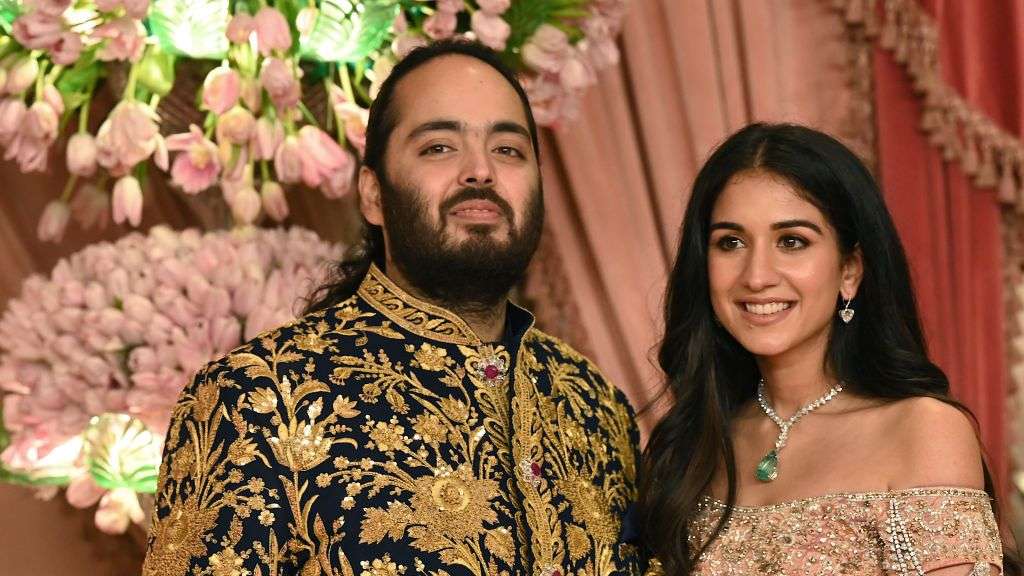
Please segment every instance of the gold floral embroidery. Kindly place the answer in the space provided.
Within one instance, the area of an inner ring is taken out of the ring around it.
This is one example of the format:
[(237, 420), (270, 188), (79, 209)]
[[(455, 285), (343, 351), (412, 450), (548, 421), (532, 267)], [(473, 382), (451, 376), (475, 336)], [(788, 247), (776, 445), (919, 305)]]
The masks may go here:
[[(199, 374), (180, 400), (170, 427), (144, 575), (181, 576), (188, 574), (387, 576), (406, 573), (496, 575), (556, 573), (602, 575), (635, 573), (639, 563), (634, 551), (618, 542), (619, 519), (634, 494), (635, 430), (626, 404), (593, 368), (563, 344), (521, 323), (521, 341), (484, 346), (455, 315), (429, 306), (401, 292), (377, 271), (372, 271), (356, 297), (245, 344)], [(506, 379), (488, 378), (487, 366), (504, 367)], [(534, 484), (521, 476), (520, 462), (537, 472)], [(385, 552), (402, 549), (403, 566)]]
[[(736, 507), (727, 527), (702, 556), (696, 574), (802, 574), (821, 575), (841, 573), (856, 576), (876, 575), (882, 569), (899, 574), (916, 572), (911, 558), (917, 558), (924, 572), (952, 564), (980, 564), (1001, 566), (1001, 543), (988, 497), (983, 491), (949, 488), (923, 488), (890, 492), (830, 495), (760, 507)], [(696, 546), (705, 541), (722, 513), (722, 503), (707, 498), (691, 529), (691, 544)], [(895, 531), (891, 516), (893, 507), (899, 510), (900, 520)]]

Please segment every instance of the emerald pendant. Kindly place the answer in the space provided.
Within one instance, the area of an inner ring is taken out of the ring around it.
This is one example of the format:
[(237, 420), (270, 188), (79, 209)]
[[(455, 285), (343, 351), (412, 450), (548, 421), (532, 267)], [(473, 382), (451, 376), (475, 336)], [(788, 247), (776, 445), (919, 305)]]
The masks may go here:
[(757, 479), (763, 482), (770, 482), (776, 479), (778, 475), (778, 458), (776, 450), (770, 450), (758, 464), (756, 470), (756, 475)]

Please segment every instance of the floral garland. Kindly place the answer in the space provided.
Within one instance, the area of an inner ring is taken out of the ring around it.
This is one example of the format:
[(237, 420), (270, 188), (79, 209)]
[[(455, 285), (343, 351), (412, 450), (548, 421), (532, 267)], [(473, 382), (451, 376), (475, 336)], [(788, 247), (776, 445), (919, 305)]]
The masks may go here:
[[(0, 0), (0, 149), (25, 172), (44, 172), (50, 165), (50, 151), (65, 131), (70, 132), (64, 154), (70, 178), (61, 196), (47, 206), (37, 228), (40, 239), (59, 242), (72, 214), (87, 222), (111, 208), (114, 223), (139, 225), (150, 159), (186, 195), (219, 188), (236, 223), (251, 224), (263, 215), (280, 222), (288, 217), (287, 187), (317, 188), (330, 199), (347, 195), (363, 145), (369, 104), (396, 61), (418, 45), (453, 37), (474, 39), (498, 51), (519, 71), (540, 125), (553, 125), (574, 115), (583, 90), (596, 82), (596, 71), (617, 62), (619, 55), (614, 39), (620, 26), (626, 0), (231, 0)], [(162, 133), (173, 101), (198, 102), (197, 121), (173, 134)], [(103, 84), (120, 98), (94, 135), (90, 130), (91, 103)], [(174, 92), (191, 88), (179, 78), (182, 61), (204, 70), (205, 80), (184, 98)], [(326, 103), (321, 114), (307, 100), (318, 93)]]
[(261, 333), (295, 318), (296, 306), (321, 277), (325, 264), (340, 260), (342, 247), (321, 241), (310, 230), (253, 228), (204, 233), (193, 230), (177, 232), (158, 226), (145, 235), (133, 233), (116, 242), (91, 245), (58, 263), (48, 278), (37, 275), (26, 280), (21, 297), (11, 301), (0, 321), (0, 389), (3, 393), (3, 421), (0, 430), (0, 479), (37, 485), (68, 485), (69, 502), (83, 508), (101, 501), (96, 523), (107, 532), (124, 532), (130, 520), (142, 521), (136, 493), (154, 492), (162, 444), (175, 402), (191, 375), (208, 362)]

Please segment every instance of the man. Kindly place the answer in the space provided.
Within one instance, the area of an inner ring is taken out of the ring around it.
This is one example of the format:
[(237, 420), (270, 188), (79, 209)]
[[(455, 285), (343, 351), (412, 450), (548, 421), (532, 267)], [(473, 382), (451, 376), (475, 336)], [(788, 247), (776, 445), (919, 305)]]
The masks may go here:
[(520, 279), (536, 247), (544, 218), (535, 126), (524, 91), (494, 53), (476, 44), (451, 42), (418, 49), (396, 66), (371, 109), (364, 165), (359, 174), (360, 207), (371, 232), (362, 259), (344, 264), (338, 282), (324, 288), (304, 318), (254, 340), (200, 371), (180, 399), (168, 436), (145, 574), (284, 575), (556, 575), (640, 573), (637, 552), (620, 538), (622, 518), (634, 495), (637, 434), (626, 399), (581, 355), (532, 327), (532, 315), (508, 302), (507, 293)]

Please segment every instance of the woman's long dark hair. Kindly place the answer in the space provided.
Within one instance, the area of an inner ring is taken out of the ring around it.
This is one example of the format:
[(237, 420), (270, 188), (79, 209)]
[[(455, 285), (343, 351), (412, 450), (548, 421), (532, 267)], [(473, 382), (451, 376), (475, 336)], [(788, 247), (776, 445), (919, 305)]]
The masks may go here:
[[(785, 179), (821, 210), (837, 233), (840, 251), (847, 257), (860, 248), (865, 272), (853, 305), (857, 317), (848, 325), (841, 325), (836, 315), (828, 346), (826, 369), (850, 389), (871, 397), (894, 399), (926, 396), (942, 400), (969, 414), (965, 407), (948, 397), (949, 385), (945, 373), (928, 358), (904, 250), (876, 183), (861, 161), (837, 140), (809, 128), (785, 124), (751, 124), (728, 138), (712, 155), (696, 177), (683, 222), (680, 244), (667, 291), (664, 316), (666, 333), (659, 352), (659, 362), (666, 378), (666, 391), (673, 404), (651, 434), (642, 459), (639, 511), (645, 541), (670, 576), (690, 574), (701, 550), (690, 547), (689, 525), (722, 462), (727, 480), (726, 511), (710, 539), (716, 538), (731, 515), (736, 499), (736, 469), (729, 425), (738, 409), (753, 398), (760, 375), (755, 359), (715, 319), (710, 299), (707, 260), (710, 218), (715, 202), (728, 182), (740, 172), (759, 170)], [(1007, 550), (1005, 574), (1022, 573), (1015, 552)], [(985, 490), (995, 499), (994, 483), (985, 467)]]

